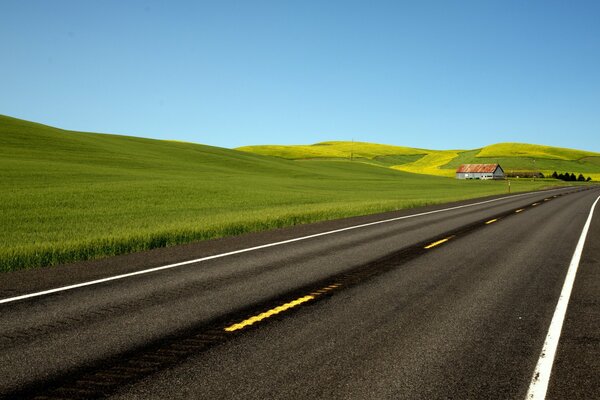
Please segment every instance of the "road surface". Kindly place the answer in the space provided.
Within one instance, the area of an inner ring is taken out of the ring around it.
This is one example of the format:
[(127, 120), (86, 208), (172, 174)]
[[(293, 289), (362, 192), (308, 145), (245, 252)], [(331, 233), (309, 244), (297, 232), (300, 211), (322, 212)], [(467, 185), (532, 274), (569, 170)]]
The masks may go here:
[[(0, 281), (0, 398), (82, 398), (107, 397), (116, 399), (261, 398), (410, 399), (455, 398), (525, 399), (577, 245), (600, 189), (565, 188), (551, 191), (472, 201), (320, 223), (46, 269), (5, 274)], [(600, 272), (600, 209), (590, 223), (555, 357), (546, 399), (600, 398)]]

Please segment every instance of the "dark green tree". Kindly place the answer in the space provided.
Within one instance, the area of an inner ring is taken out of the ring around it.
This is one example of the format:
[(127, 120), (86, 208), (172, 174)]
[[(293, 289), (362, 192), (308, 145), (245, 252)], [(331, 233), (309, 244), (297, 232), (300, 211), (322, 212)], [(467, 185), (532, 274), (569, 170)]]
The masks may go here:
[(570, 176), (570, 181), (576, 181), (577, 179), (577, 178), (574, 173), (571, 173)]
[(586, 180), (588, 182), (592, 180), (592, 178), (588, 176)]
[(580, 173), (578, 177), (577, 176), (577, 181), (585, 181), (585, 177)]
[(557, 175), (558, 179), (563, 180), (565, 180), (565, 175), (561, 173)]
[(564, 180), (567, 181), (571, 181), (571, 174), (567, 172), (564, 175)]
[(551, 178), (558, 179), (559, 179), (559, 176), (556, 171), (554, 171), (551, 176), (553, 177)]

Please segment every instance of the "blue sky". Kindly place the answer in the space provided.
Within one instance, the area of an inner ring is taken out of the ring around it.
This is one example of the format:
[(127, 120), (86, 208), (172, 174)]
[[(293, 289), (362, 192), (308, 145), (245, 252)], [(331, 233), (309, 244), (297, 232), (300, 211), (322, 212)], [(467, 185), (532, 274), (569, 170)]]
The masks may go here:
[(600, 4), (596, 1), (338, 1), (75, 1), (4, 0), (0, 6), (0, 113), (70, 129), (192, 141), (226, 147), (254, 144), (309, 143), (327, 140), (358, 140), (436, 149), (473, 148), (501, 141), (530, 142), (600, 151)]

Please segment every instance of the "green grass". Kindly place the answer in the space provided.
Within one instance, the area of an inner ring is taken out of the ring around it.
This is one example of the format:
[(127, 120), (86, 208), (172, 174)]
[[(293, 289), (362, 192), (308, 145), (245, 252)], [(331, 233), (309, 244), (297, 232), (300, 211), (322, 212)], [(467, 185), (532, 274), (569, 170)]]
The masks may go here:
[[(440, 177), (412, 174), (359, 162), (333, 161), (300, 162), (196, 144), (62, 130), (7, 117), (0, 116), (0, 256), (0, 270), (7, 271), (90, 259), (195, 241), (316, 221), (451, 201), (501, 193), (506, 191), (504, 182), (462, 181)], [(524, 181), (513, 185), (513, 191), (539, 189), (549, 183)]]
[(414, 154), (412, 155), (395, 155), (377, 156), (369, 160), (376, 165), (384, 166), (389, 167), (411, 163), (415, 162), (426, 155), (420, 154)]

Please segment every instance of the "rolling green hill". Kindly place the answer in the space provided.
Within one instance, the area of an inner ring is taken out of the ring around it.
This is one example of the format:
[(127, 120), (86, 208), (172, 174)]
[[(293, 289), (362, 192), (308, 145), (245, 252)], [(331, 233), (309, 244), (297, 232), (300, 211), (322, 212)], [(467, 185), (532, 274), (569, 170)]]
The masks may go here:
[[(469, 182), (433, 176), (418, 175), (380, 167), (412, 162), (423, 157), (412, 150), (398, 150), (389, 146), (368, 146), (356, 153), (377, 165), (356, 162), (324, 161), (299, 162), (268, 156), (183, 142), (154, 140), (125, 136), (67, 131), (0, 115), (0, 270), (7, 271), (89, 259), (194, 241), (315, 221), (450, 201), (505, 192), (504, 182)], [(548, 186), (547, 182), (523, 182), (512, 185), (515, 192)]]
[(312, 145), (282, 146), (245, 146), (237, 150), (298, 160), (305, 159), (349, 159), (351, 150), (355, 160), (390, 167), (397, 170), (414, 173), (451, 177), (458, 166), (465, 163), (498, 163), (507, 171), (539, 171), (549, 176), (553, 171), (574, 173), (592, 177), (596, 181), (600, 180), (600, 153), (541, 145), (517, 143), (502, 143), (490, 145), (480, 149), (468, 150), (432, 150), (382, 145), (360, 142), (325, 142)]

